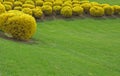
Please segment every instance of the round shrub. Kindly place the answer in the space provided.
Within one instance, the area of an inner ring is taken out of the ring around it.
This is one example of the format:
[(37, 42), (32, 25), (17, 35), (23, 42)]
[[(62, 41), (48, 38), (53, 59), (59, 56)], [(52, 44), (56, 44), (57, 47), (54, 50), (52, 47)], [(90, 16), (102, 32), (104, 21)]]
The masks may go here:
[(48, 5), (52, 7), (52, 3), (50, 2), (45, 2), (44, 1), (43, 6)]
[(43, 0), (46, 2), (54, 2), (54, 0)]
[(23, 3), (22, 8), (27, 8), (34, 9), (36, 7), (34, 5), (28, 4), (24, 4)]
[(28, 8), (23, 8), (22, 11), (23, 12), (26, 14), (32, 15), (32, 9)]
[(65, 17), (71, 17), (72, 15), (72, 8), (68, 6), (66, 6), (62, 8), (61, 11), (61, 15)]
[(101, 5), (97, 2), (91, 2), (90, 4), (93, 6), (99, 6)]
[(22, 6), (23, 3), (19, 1), (15, 1), (14, 3), (14, 7), (18, 6)]
[(0, 0), (0, 3), (3, 3), (3, 0)]
[(14, 0), (4, 0), (4, 2), (10, 2), (14, 3)]
[(53, 4), (53, 6), (60, 6), (64, 3), (61, 1), (55, 1)]
[(90, 15), (97, 17), (100, 17), (104, 15), (104, 9), (102, 7), (96, 6), (94, 6), (90, 8)]
[(72, 8), (72, 4), (68, 3), (64, 3), (63, 2), (62, 7), (68, 6)]
[(78, 6), (72, 8), (73, 12), (73, 15), (79, 16), (79, 15), (83, 14), (83, 10), (84, 11), (82, 7)]
[(72, 4), (80, 4), (80, 1), (74, 1), (76, 0), (72, 1)]
[(107, 16), (112, 15), (114, 14), (114, 8), (111, 6), (106, 6), (102, 7), (104, 8), (105, 15), (109, 15)]
[(3, 4), (6, 5), (11, 5), (9, 6), (13, 7), (13, 3), (12, 2), (4, 1)]
[(0, 3), (0, 14), (5, 13), (5, 9), (4, 5)]
[(101, 7), (107, 6), (111, 6), (108, 4), (101, 4)]
[(86, 13), (89, 13), (90, 8), (92, 7), (90, 3), (85, 3), (80, 6), (84, 9), (85, 14)]
[(14, 10), (18, 10), (21, 11), (22, 9), (22, 7), (18, 6), (14, 7)]
[(9, 11), (11, 12), (4, 13), (0, 15), (0, 21), (2, 18), (2, 22), (1, 20), (0, 25), (2, 25), (3, 31), (4, 32), (10, 35), (14, 38), (20, 40), (28, 40), (32, 37), (36, 30), (36, 23), (35, 19), (31, 16), (20, 12), (18, 11), (11, 11), (13, 12)]
[(4, 6), (5, 6), (6, 11), (12, 10), (12, 7), (9, 5), (5, 4)]
[(119, 5), (115, 5), (113, 6), (114, 10), (114, 14), (116, 15), (120, 14), (120, 6)]
[(73, 4), (72, 6), (74, 7), (79, 6), (80, 7), (82, 5), (78, 4)]
[(33, 15), (36, 19), (40, 19), (43, 15), (43, 13), (41, 9), (40, 8), (36, 8), (34, 9), (33, 10)]
[(28, 4), (35, 5), (33, 1), (31, 0), (26, 0), (24, 4)]
[(16, 0), (19, 1), (23, 3), (27, 0)]
[(42, 5), (42, 10), (45, 15), (51, 15), (52, 13), (52, 7), (48, 5), (44, 5), (43, 7)]
[(41, 0), (36, 0), (35, 3), (36, 6), (42, 6), (43, 5), (43, 1)]
[(60, 14), (60, 12), (62, 7), (60, 6), (53, 6), (53, 10), (56, 14)]

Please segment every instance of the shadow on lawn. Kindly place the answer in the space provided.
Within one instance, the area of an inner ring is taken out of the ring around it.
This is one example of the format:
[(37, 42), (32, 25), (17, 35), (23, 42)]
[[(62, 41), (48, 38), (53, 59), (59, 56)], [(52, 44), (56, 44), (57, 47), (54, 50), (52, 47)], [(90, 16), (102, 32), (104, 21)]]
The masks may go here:
[(16, 39), (8, 37), (1, 31), (0, 32), (0, 38), (7, 40), (8, 40), (20, 43), (29, 44), (39, 44), (36, 42), (39, 42), (35, 39), (31, 39), (27, 41), (16, 40)]

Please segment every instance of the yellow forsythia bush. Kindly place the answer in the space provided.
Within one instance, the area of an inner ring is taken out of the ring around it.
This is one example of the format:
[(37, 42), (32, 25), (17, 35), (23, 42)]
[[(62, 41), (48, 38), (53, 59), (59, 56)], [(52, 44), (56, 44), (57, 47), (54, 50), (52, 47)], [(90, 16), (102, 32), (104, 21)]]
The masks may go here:
[(54, 2), (54, 0), (43, 0), (46, 2)]
[(34, 5), (28, 4), (24, 4), (23, 3), (22, 8), (27, 8), (34, 9), (36, 7)]
[(38, 19), (40, 19), (43, 15), (43, 13), (41, 9), (40, 8), (36, 8), (34, 9), (33, 10), (33, 16)]
[(0, 24), (2, 27), (3, 32), (8, 34), (12, 36), (14, 38), (20, 40), (28, 40), (32, 37), (36, 30), (36, 23), (35, 19), (31, 16), (20, 12), (18, 11), (9, 11), (9, 12), (1, 14), (0, 16), (0, 20), (3, 20), (1, 21), (0, 22)]
[(43, 6), (43, 1), (41, 0), (36, 0), (35, 3), (36, 6)]
[(5, 9), (4, 5), (0, 3), (0, 14), (5, 13)]
[(91, 16), (100, 17), (104, 15), (104, 9), (102, 7), (96, 6), (94, 6), (90, 8), (90, 14)]
[(32, 15), (32, 9), (28, 8), (23, 8), (22, 11), (23, 12), (26, 14)]
[(68, 6), (66, 6), (62, 8), (61, 11), (61, 15), (65, 17), (71, 17), (72, 15), (72, 8)]
[(42, 10), (45, 15), (51, 15), (52, 13), (52, 7), (48, 5), (44, 5), (43, 7), (42, 5)]
[(13, 7), (13, 3), (12, 2), (4, 1), (3, 4), (6, 5), (11, 5), (9, 6)]
[(114, 10), (114, 14), (116, 15), (120, 14), (120, 6), (119, 5), (115, 5), (113, 6)]
[(81, 6), (84, 10), (85, 13), (89, 13), (89, 9), (93, 6), (89, 3), (84, 3), (82, 4), (81, 5)]
[(61, 1), (55, 1), (53, 4), (53, 6), (60, 6), (64, 3)]
[(45, 2), (44, 1), (43, 6), (48, 5), (52, 7), (53, 3), (52, 5), (52, 2)]
[(26, 0), (24, 4), (28, 4), (35, 5), (33, 1), (31, 0)]
[(62, 6), (63, 7), (68, 6), (72, 8), (72, 4), (65, 2), (67, 3), (63, 3)]
[(19, 1), (23, 3), (27, 0), (16, 0)]
[(5, 4), (4, 6), (5, 6), (6, 11), (12, 10), (12, 7), (9, 5)]
[(18, 6), (22, 6), (23, 3), (19, 1), (15, 1), (14, 3), (14, 7)]
[(53, 12), (57, 13), (55, 14), (60, 14), (61, 8), (63, 7), (59, 6), (53, 6)]
[(18, 6), (14, 7), (14, 10), (18, 10), (21, 11), (22, 9), (22, 7)]
[(105, 15), (108, 15), (109, 16), (114, 14), (114, 10), (113, 6), (106, 6), (102, 7), (104, 8)]
[(4, 0), (5, 3), (5, 1), (14, 3), (15, 0)]
[(73, 16), (74, 15), (80, 16), (79, 15), (83, 14), (84, 10), (82, 7), (78, 6), (72, 8), (73, 12)]

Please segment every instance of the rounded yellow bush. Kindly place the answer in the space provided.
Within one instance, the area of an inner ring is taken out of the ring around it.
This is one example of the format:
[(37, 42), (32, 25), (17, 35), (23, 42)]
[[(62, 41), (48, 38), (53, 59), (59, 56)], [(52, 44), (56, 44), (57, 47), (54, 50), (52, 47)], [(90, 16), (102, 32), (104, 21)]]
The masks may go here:
[(5, 2), (10, 2), (14, 3), (14, 0), (4, 0), (4, 2), (7, 1)]
[(26, 14), (32, 15), (32, 9), (28, 8), (23, 8), (22, 11), (23, 12)]
[(99, 6), (101, 5), (97, 2), (91, 2), (90, 4), (93, 6)]
[(84, 10), (85, 13), (89, 13), (90, 8), (92, 7), (90, 3), (84, 3), (82, 4), (81, 5), (81, 6)]
[(114, 10), (114, 14), (116, 15), (120, 14), (120, 6), (119, 5), (115, 5), (113, 6)]
[(0, 0), (0, 3), (3, 3), (3, 0)]
[(12, 2), (4, 1), (3, 4), (6, 5), (11, 5), (9, 6), (13, 7), (13, 3)]
[(54, 2), (54, 0), (43, 0), (46, 2)]
[(16, 0), (19, 1), (23, 3), (27, 0)]
[(60, 14), (61, 8), (63, 7), (59, 6), (53, 6), (53, 12), (57, 13), (55, 14)]
[(12, 10), (12, 7), (9, 5), (5, 4), (4, 6), (5, 6), (6, 11)]
[(0, 22), (0, 24), (2, 27), (3, 32), (8, 34), (12, 36), (14, 38), (20, 40), (28, 40), (32, 37), (36, 30), (36, 23), (35, 19), (31, 16), (20, 12), (18, 11), (11, 11), (13, 12), (9, 11), (11, 12), (4, 13), (0, 15), (0, 21), (1, 19), (3, 20), (1, 21)]
[(62, 7), (68, 6), (72, 8), (72, 4), (68, 3), (64, 3), (63, 2)]
[(72, 15), (72, 8), (68, 6), (66, 6), (62, 8), (61, 11), (61, 15), (65, 17), (71, 17)]
[(5, 13), (5, 9), (4, 5), (0, 3), (0, 14)]
[(23, 3), (22, 8), (27, 8), (34, 9), (36, 7), (34, 5), (28, 4), (24, 4)]
[(36, 6), (42, 6), (43, 5), (43, 1), (41, 0), (36, 0), (35, 3)]
[(80, 4), (80, 1), (72, 1), (72, 4)]
[(53, 3), (52, 5), (52, 2), (45, 2), (44, 1), (43, 6), (48, 5), (52, 7)]
[(22, 7), (18, 6), (14, 7), (14, 10), (18, 10), (21, 11), (22, 9)]
[(24, 4), (28, 4), (35, 5), (33, 1), (31, 0), (26, 0)]
[(94, 6), (90, 8), (90, 14), (91, 16), (100, 17), (104, 15), (104, 9), (102, 7), (96, 6)]
[(72, 8), (73, 12), (73, 15), (77, 15), (78, 16), (82, 14), (83, 14), (84, 11), (82, 7), (78, 6)]
[(79, 4), (73, 4), (73, 7), (80, 6), (82, 5)]
[(45, 15), (51, 15), (52, 13), (52, 7), (48, 5), (44, 5), (43, 7), (42, 5), (42, 10)]
[(53, 6), (60, 6), (64, 3), (61, 1), (55, 1), (53, 4)]
[(107, 6), (111, 6), (108, 4), (101, 4), (101, 7)]
[(19, 1), (15, 1), (14, 3), (14, 7), (18, 6), (22, 6), (23, 3)]
[(113, 6), (107, 6), (109, 5), (103, 7), (104, 9), (105, 15), (109, 15), (107, 16), (112, 15), (114, 14), (114, 10)]
[(33, 10), (33, 16), (38, 19), (40, 19), (43, 15), (43, 13), (41, 9), (40, 8), (36, 8), (34, 9)]

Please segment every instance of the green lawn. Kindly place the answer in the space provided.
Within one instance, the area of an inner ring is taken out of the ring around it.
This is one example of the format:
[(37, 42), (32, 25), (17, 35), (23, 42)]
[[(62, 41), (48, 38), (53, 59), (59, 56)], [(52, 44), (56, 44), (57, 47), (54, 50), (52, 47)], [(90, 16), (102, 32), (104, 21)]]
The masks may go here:
[[(120, 76), (120, 18), (90, 18), (85, 17), (87, 18), (81, 18), (61, 19), (53, 20), (39, 21), (37, 24), (38, 27), (37, 32), (34, 36), (32, 40), (34, 41), (32, 42), (27, 43), (23, 42), (18, 42), (10, 40), (5, 39), (0, 37), (0, 76)], [(110, 0), (114, 3), (116, 1), (112, 0)], [(105, 1), (111, 3), (109, 2), (111, 1), (107, 0)], [(117, 0), (118, 2), (120, 4), (119, 0)]]

